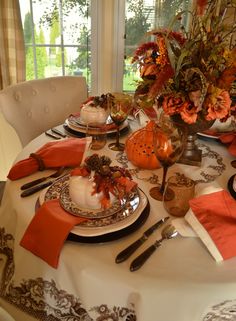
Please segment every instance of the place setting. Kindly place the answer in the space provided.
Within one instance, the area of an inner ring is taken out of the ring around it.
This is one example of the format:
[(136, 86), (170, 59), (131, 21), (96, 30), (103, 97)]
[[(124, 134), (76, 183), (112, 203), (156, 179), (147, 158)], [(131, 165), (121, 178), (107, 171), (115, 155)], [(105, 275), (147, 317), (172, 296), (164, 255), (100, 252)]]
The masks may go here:
[(123, 135), (129, 133), (129, 123), (127, 119), (128, 113), (126, 115), (124, 119), (115, 120), (114, 114), (111, 113), (111, 108), (115, 106), (124, 105), (125, 104), (130, 107), (132, 106), (132, 95), (125, 94), (121, 93), (109, 93), (98, 96), (92, 96), (87, 99), (81, 106), (80, 110), (76, 113), (70, 115), (65, 121), (63, 126), (66, 132), (73, 135), (77, 137), (82, 137), (86, 135), (88, 131), (92, 131), (98, 135), (103, 131), (110, 137), (117, 137), (117, 132), (119, 129), (119, 134)]
[[(89, 156), (86, 156), (81, 166), (71, 169), (70, 172), (57, 179), (40, 193), (35, 206), (35, 215), (28, 226), (20, 243), (21, 245), (56, 268), (61, 249), (66, 239), (72, 241), (84, 243), (90, 243), (109, 242), (126, 236), (135, 231), (143, 225), (149, 216), (150, 208), (148, 198), (133, 180), (128, 170), (117, 166), (112, 166), (110, 158), (103, 155), (93, 154)], [(51, 238), (50, 232), (52, 228), (57, 231), (54, 242), (46, 247), (42, 245)]]

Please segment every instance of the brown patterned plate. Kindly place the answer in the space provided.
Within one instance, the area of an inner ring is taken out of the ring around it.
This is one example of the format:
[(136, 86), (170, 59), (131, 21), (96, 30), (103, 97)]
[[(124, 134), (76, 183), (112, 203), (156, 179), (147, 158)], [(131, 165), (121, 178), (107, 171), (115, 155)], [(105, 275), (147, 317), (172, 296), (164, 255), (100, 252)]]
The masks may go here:
[(67, 183), (62, 189), (59, 197), (60, 203), (62, 208), (68, 212), (73, 215), (91, 219), (105, 218), (106, 217), (111, 216), (127, 207), (130, 200), (136, 198), (139, 203), (139, 199), (138, 190), (131, 195), (126, 198), (120, 199), (116, 199), (113, 203), (111, 207), (105, 210), (103, 209), (95, 210), (91, 210), (79, 207), (79, 205), (73, 202), (70, 196), (69, 191), (69, 184)]
[[(125, 207), (121, 209), (112, 215), (103, 218), (93, 219), (83, 222), (73, 228), (73, 233), (80, 235), (91, 237), (110, 232), (128, 226), (133, 223), (139, 217), (146, 206), (148, 201), (146, 195), (139, 189), (127, 202)], [(65, 186), (68, 186), (69, 179), (69, 175), (68, 175), (56, 181), (49, 187), (41, 192), (39, 198), (39, 205), (41, 205), (46, 201), (55, 199), (59, 199), (61, 191)]]

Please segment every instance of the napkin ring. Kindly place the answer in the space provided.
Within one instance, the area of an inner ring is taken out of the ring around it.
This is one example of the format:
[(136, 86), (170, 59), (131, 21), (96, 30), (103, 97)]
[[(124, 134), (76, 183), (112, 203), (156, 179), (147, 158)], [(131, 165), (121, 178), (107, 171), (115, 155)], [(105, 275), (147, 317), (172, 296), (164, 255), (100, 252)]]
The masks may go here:
[(34, 158), (37, 162), (39, 167), (39, 171), (42, 171), (46, 169), (43, 159), (38, 155), (36, 153), (32, 153), (31, 152), (30, 157)]

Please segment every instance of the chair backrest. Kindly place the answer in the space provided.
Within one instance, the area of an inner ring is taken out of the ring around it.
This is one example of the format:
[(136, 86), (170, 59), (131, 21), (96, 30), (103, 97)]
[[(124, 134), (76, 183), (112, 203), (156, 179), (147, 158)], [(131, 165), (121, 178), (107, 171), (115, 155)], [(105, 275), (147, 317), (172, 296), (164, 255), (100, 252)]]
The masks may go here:
[(15, 130), (18, 135), (23, 146), (42, 133), (46, 130), (62, 123), (71, 113), (78, 112), (82, 103), (87, 99), (88, 93), (86, 81), (85, 77), (77, 76), (62, 76), (58, 77), (55, 77), (33, 80), (20, 83), (8, 87), (0, 91), (0, 110), (6, 120)]
[(15, 321), (15, 320), (4, 308), (0, 306), (0, 320), (3, 321)]

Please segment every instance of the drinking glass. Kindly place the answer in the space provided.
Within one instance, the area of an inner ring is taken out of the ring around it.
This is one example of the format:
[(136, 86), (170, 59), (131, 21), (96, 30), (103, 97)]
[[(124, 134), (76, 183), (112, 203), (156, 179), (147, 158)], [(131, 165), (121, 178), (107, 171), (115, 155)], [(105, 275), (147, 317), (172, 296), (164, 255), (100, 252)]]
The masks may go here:
[(94, 150), (98, 150), (103, 148), (106, 144), (107, 140), (107, 134), (105, 125), (101, 125), (92, 123), (88, 123), (86, 126), (86, 137), (92, 137), (92, 141), (90, 147), (90, 149)]
[(187, 212), (190, 206), (189, 201), (194, 197), (195, 191), (195, 182), (191, 179), (182, 174), (176, 174), (175, 176), (171, 176), (167, 181), (164, 192), (163, 197), (163, 203), (164, 207), (169, 214), (173, 216), (179, 217), (183, 217)]
[(161, 185), (156, 186), (152, 188), (149, 192), (152, 197), (157, 200), (162, 201), (165, 187), (166, 179), (167, 172), (169, 167), (173, 165), (179, 159), (183, 152), (186, 142), (186, 138), (187, 136), (185, 128), (173, 122), (169, 119), (165, 118), (163, 122), (155, 125), (153, 131), (153, 139), (154, 151), (155, 155), (163, 168), (163, 174), (162, 181)]
[(120, 143), (120, 126), (127, 118), (133, 107), (132, 102), (132, 96), (127, 94), (119, 93), (114, 93), (113, 96), (114, 96), (114, 100), (113, 101), (110, 105), (110, 116), (113, 121), (116, 125), (117, 126), (116, 137), (116, 141), (108, 145), (109, 148), (114, 151), (123, 151), (125, 145), (122, 143)]

